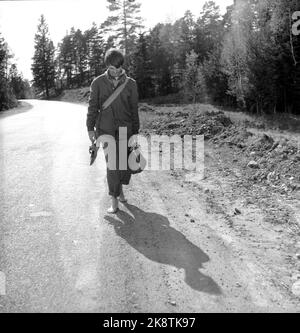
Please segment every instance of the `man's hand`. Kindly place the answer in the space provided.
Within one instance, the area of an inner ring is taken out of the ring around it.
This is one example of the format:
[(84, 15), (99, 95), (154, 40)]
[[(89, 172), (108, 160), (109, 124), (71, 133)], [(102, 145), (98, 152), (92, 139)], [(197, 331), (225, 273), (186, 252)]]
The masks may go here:
[(94, 143), (96, 140), (96, 135), (95, 131), (88, 131), (88, 135), (91, 142)]

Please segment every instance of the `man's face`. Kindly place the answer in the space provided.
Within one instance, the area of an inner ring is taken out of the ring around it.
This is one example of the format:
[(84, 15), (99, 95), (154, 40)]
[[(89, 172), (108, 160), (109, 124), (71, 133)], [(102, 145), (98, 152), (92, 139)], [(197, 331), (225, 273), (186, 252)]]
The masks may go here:
[(116, 77), (120, 76), (120, 75), (122, 72), (122, 67), (118, 68), (115, 67), (111, 65), (108, 68), (109, 72), (111, 76)]

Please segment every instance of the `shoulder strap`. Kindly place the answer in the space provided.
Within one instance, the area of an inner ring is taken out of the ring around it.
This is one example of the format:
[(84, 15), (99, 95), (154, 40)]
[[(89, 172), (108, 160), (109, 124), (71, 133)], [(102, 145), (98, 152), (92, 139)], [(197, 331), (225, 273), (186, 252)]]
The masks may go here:
[(112, 103), (120, 94), (124, 89), (130, 77), (126, 76), (125, 82), (116, 89), (108, 99), (104, 102), (102, 106), (103, 110), (104, 110), (109, 107)]

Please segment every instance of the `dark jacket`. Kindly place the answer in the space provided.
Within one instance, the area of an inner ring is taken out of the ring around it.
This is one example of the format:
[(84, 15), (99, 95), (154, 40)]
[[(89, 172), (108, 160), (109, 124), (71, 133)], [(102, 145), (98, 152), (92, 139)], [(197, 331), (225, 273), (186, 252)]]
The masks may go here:
[[(117, 87), (114, 86), (105, 73), (94, 79), (91, 85), (90, 90), (89, 104), (86, 123), (88, 131), (96, 130), (97, 137), (103, 134), (115, 135), (116, 130), (120, 127), (127, 127), (128, 137), (134, 134), (138, 134), (139, 130), (138, 99), (138, 93), (135, 79), (129, 78), (126, 86), (122, 92), (107, 109), (103, 110), (102, 105)], [(126, 78), (124, 74), (118, 85), (118, 86), (122, 84)], [(100, 116), (98, 116), (100, 111)]]

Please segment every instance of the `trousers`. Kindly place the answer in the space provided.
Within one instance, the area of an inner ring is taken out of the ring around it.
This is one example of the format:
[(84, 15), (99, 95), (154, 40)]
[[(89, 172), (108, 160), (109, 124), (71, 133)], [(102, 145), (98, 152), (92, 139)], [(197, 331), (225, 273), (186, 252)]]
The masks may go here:
[[(115, 154), (114, 151), (109, 150), (109, 154), (113, 154), (110, 158), (114, 158), (116, 163), (115, 164), (115, 168), (110, 168), (108, 159), (109, 157), (106, 150), (108, 146), (108, 142), (103, 144), (103, 150), (106, 152), (105, 157), (107, 169), (107, 181), (108, 185), (109, 195), (116, 198), (120, 196), (120, 193), (122, 185), (129, 185), (131, 178), (131, 172), (128, 167), (128, 159), (130, 152), (130, 148), (128, 148), (128, 140), (125, 139), (126, 143), (126, 148), (124, 151), (125, 144), (123, 140), (122, 145), (119, 141), (119, 133), (120, 132), (116, 131), (114, 136), (116, 145)], [(120, 149), (123, 149), (123, 155), (124, 161), (126, 158), (126, 169), (120, 165)]]

